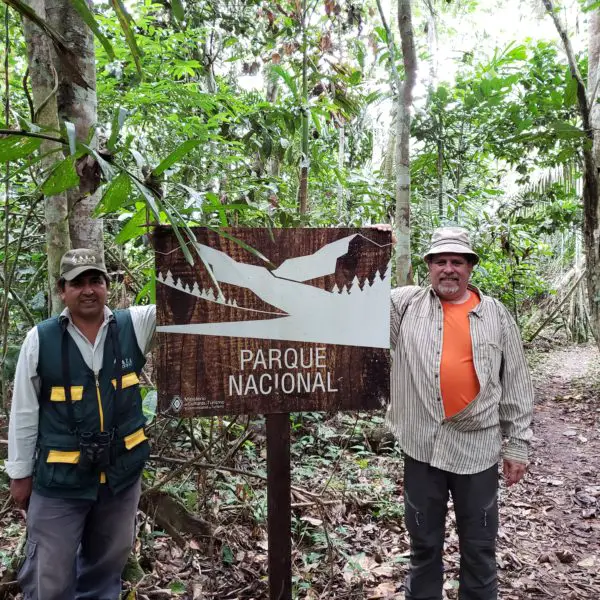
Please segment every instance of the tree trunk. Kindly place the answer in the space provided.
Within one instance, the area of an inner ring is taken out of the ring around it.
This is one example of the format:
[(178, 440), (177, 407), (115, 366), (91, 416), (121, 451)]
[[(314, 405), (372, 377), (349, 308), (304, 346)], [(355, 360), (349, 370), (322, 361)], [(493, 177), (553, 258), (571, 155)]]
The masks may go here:
[(599, 68), (600, 46), (600, 8), (590, 12), (588, 59), (588, 90), (583, 81), (570, 40), (564, 27), (559, 20), (552, 0), (542, 0), (547, 12), (553, 20), (564, 47), (567, 57), (571, 74), (577, 85), (577, 97), (583, 128), (587, 138), (582, 147), (584, 169), (583, 187), (584, 233), (588, 298), (590, 311), (589, 318), (593, 335), (600, 346), (600, 211), (598, 169), (600, 162), (600, 135), (597, 130), (600, 125), (600, 113), (597, 100), (600, 80)]
[(412, 283), (412, 275), (410, 246), (410, 137), (412, 94), (416, 76), (416, 58), (410, 0), (398, 0), (398, 22), (401, 40), (405, 77), (398, 101), (397, 149), (396, 212), (397, 258), (397, 279), (399, 285)]
[[(268, 77), (267, 80), (266, 101), (272, 104), (275, 104), (277, 100), (279, 92), (279, 80), (274, 77)], [(267, 172), (272, 177), (280, 177), (280, 168), (281, 166), (279, 157), (274, 153), (267, 161)], [(273, 64), (278, 64), (278, 62)]]
[(395, 145), (396, 138), (395, 131), (395, 126), (397, 115), (397, 103), (393, 103), (390, 118), (392, 126), (389, 131), (386, 145), (386, 149), (381, 169), (382, 169), (385, 181), (391, 184), (393, 177)]
[(439, 43), (436, 18), (436, 13), (433, 0), (427, 0), (426, 2), (428, 10), (427, 23), (427, 40), (429, 52), (429, 68), (430, 84), (431, 88), (436, 88), (438, 77), (438, 66), (439, 68), (438, 53)]
[(308, 43), (306, 34), (307, 4), (306, 0), (302, 1), (302, 41), (303, 51), (302, 74), (302, 140), (300, 174), (298, 193), (298, 205), (300, 214), (306, 214), (308, 207), (308, 177), (310, 161), (309, 152), (309, 118), (307, 73), (308, 69), (307, 45)]
[(437, 145), (437, 157), (436, 168), (438, 184), (438, 213), (441, 224), (444, 217), (444, 204), (443, 200), (444, 192), (444, 178), (443, 165), (444, 158), (443, 135), (441, 117), (440, 115)]
[[(52, 59), (53, 52), (44, 33), (28, 20), (24, 18), (23, 27), (27, 50), (30, 80), (35, 111), (39, 111), (36, 121), (41, 126), (57, 130), (59, 129), (56, 93), (57, 74)], [(45, 198), (45, 213), (47, 252), (48, 256), (49, 313), (53, 315), (60, 312), (64, 307), (56, 286), (59, 276), (60, 258), (70, 247), (67, 194), (63, 194)], [(41, 160), (41, 166), (45, 172), (58, 160), (64, 158), (60, 149)], [(29, 0), (28, 4), (41, 17), (46, 19), (46, 9), (44, 0)], [(61, 147), (57, 142), (45, 141), (41, 144), (40, 151), (42, 155)]]
[[(343, 172), (345, 159), (345, 128), (343, 120), (341, 118), (338, 133), (339, 136), (338, 141), (338, 169), (340, 174)], [(344, 188), (340, 180), (338, 183), (337, 197), (338, 205), (338, 218), (342, 223), (345, 212), (344, 197)]]
[[(70, 0), (46, 0), (46, 10), (49, 22), (63, 37), (76, 58), (76, 66), (89, 87), (82, 87), (73, 82), (72, 75), (63, 69), (59, 60), (54, 62), (59, 76), (58, 111), (61, 120), (74, 123), (78, 141), (86, 143), (90, 142), (90, 135), (97, 122), (96, 69), (93, 33), (81, 18)], [(88, 247), (103, 253), (103, 220), (91, 218), (100, 197), (99, 192), (100, 177), (99, 166), (91, 157), (86, 156), (78, 162), (77, 169), (80, 176), (80, 185), (67, 191), (70, 212), (69, 225), (72, 247)], [(93, 145), (98, 145), (94, 140)]]
[(593, 334), (600, 347), (600, 210), (598, 178), (598, 165), (600, 165), (600, 107), (597, 101), (600, 78), (600, 10), (596, 9), (590, 16), (589, 33), (589, 66), (588, 85), (590, 113), (590, 123), (593, 140), (592, 157), (586, 161), (584, 179), (584, 239), (586, 252), (587, 276), (587, 285), (590, 311), (589, 316)]

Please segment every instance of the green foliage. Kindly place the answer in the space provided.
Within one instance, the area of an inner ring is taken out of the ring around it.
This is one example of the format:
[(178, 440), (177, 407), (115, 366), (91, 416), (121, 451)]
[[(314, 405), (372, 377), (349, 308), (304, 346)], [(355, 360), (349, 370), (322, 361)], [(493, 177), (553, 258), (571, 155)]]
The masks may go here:
[[(542, 267), (548, 263), (552, 254), (552, 236), (568, 233), (581, 224), (581, 213), (576, 190), (577, 169), (572, 169), (587, 138), (581, 129), (577, 113), (574, 82), (566, 65), (560, 61), (554, 45), (541, 42), (535, 44), (515, 45), (496, 51), (489, 61), (464, 66), (454, 86), (441, 84), (429, 94), (427, 110), (416, 115), (412, 133), (419, 143), (412, 165), (413, 183), (413, 246), (418, 257), (425, 251), (432, 227), (456, 222), (472, 231), (482, 259), (472, 278), (485, 291), (500, 298), (518, 315), (520, 303), (547, 290)], [(569, 177), (550, 183), (532, 183), (543, 172), (551, 172), (558, 166), (568, 169)], [(505, 192), (502, 178), (512, 171), (517, 173), (521, 192), (511, 197)], [(414, 264), (419, 280), (426, 278), (426, 266), (419, 258)], [(579, 68), (585, 73), (586, 66), (583, 61)], [(561, 258), (566, 262), (572, 257), (566, 255)]]
[(0, 139), (0, 162), (14, 161), (32, 155), (39, 147), (43, 140), (39, 138), (12, 135)]
[(138, 72), (141, 78), (142, 74), (141, 56), (133, 29), (134, 23), (125, 6), (122, 0), (111, 0), (111, 2), (125, 37), (128, 46), (135, 63)]
[[(60, 132), (43, 131), (34, 123), (22, 87), (26, 51), (15, 20), (10, 27), (14, 51), (10, 56), (11, 107), (21, 130), (63, 139), (62, 156), (50, 170), (40, 170), (40, 138), (12, 135), (0, 139), (0, 162), (11, 161), (11, 201), (15, 214), (40, 194), (55, 194), (78, 185), (78, 165), (87, 153), (101, 169), (102, 198), (95, 212), (107, 221), (107, 244), (125, 245), (125, 257), (134, 260), (149, 258), (148, 225), (172, 222), (189, 261), (196, 257), (189, 248), (190, 226), (199, 225), (217, 228), (231, 226), (271, 227), (359, 225), (389, 220), (394, 204), (394, 178), (372, 163), (377, 147), (385, 144), (376, 121), (387, 98), (389, 59), (386, 35), (375, 12), (347, 4), (315, 3), (307, 34), (307, 102), (302, 99), (302, 48), (299, 43), (302, 17), (298, 3), (286, 0), (276, 7), (259, 0), (241, 3), (234, 15), (224, 0), (209, 4), (186, 2), (128, 4), (111, 0), (112, 10), (94, 10), (77, 0), (74, 4), (97, 38), (98, 126), (86, 136), (89, 144), (76, 144), (74, 124), (64, 122)], [(461, 223), (473, 230), (482, 258), (475, 280), (486, 290), (503, 298), (518, 313), (521, 301), (547, 286), (543, 270), (549, 265), (554, 236), (569, 237), (582, 220), (574, 188), (582, 146), (588, 143), (577, 114), (577, 86), (554, 43), (516, 41), (484, 58), (479, 51), (461, 58), (456, 78), (429, 90), (424, 105), (417, 101), (412, 130), (412, 238), (415, 272), (419, 282), (426, 280), (426, 269), (420, 258), (433, 227), (443, 223)], [(43, 218), (41, 203), (26, 228), (32, 251), (41, 258), (31, 262), (42, 269), (30, 287), (23, 278), (14, 284), (26, 300), (43, 297), (44, 236), (33, 224)], [(304, 115), (308, 118), (309, 211), (298, 215), (297, 196), (302, 152)], [(140, 301), (152, 300), (155, 283), (147, 270), (139, 269), (140, 282), (128, 290)], [(540, 172), (568, 166), (569, 178), (538, 186)], [(445, 7), (449, 12), (474, 11), (476, 2)], [(517, 190), (507, 195), (505, 177), (515, 172)], [(563, 265), (574, 256), (573, 240), (564, 243)], [(11, 299), (11, 314), (21, 328), (26, 320)], [(424, 42), (417, 26), (417, 45), (423, 50)], [(585, 78), (587, 66), (583, 57), (579, 66)], [(341, 131), (346, 142), (340, 155)], [(385, 124), (385, 137), (394, 130)], [(90, 140), (100, 140), (97, 151)]]
[(108, 186), (96, 210), (97, 213), (108, 213), (115, 212), (117, 209), (126, 207), (131, 200), (131, 192), (132, 186), (130, 176), (125, 172), (121, 172), (118, 176), (113, 179)]
[(61, 193), (79, 184), (79, 176), (77, 173), (75, 165), (75, 157), (69, 156), (55, 165), (52, 171), (46, 180), (41, 186), (40, 191), (47, 196), (53, 196)]

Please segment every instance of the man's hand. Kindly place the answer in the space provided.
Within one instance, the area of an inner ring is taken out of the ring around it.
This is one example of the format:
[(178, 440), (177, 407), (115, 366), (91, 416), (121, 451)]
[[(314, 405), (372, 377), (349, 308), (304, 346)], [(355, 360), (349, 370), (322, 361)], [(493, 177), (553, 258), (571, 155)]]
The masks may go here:
[(376, 224), (366, 225), (366, 227), (369, 227), (380, 231), (391, 232), (392, 239), (392, 243), (395, 245), (397, 241), (396, 234), (395, 236), (395, 231), (390, 224), (384, 223), (380, 223)]
[(12, 479), (10, 485), (10, 492), (17, 506), (23, 510), (27, 509), (32, 491), (32, 476), (20, 479)]
[(512, 460), (504, 459), (503, 464), (503, 473), (507, 486), (509, 487), (519, 482), (525, 474), (527, 466), (523, 463)]

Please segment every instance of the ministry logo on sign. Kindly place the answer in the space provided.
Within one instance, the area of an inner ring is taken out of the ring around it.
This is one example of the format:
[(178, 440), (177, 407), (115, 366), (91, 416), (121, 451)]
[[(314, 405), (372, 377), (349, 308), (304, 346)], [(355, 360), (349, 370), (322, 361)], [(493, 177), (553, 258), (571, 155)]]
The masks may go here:
[(173, 411), (177, 413), (180, 412), (183, 407), (183, 402), (180, 396), (178, 395), (177, 395), (173, 397), (171, 402), (170, 407)]

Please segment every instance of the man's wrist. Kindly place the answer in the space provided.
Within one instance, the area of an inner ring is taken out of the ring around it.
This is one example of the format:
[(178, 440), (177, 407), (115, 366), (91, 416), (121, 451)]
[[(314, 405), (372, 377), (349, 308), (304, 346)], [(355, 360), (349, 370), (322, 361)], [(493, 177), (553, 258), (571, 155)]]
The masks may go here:
[(518, 462), (527, 465), (528, 461), (529, 450), (527, 442), (520, 440), (514, 440), (509, 440), (509, 441), (503, 452), (503, 459), (506, 460)]

